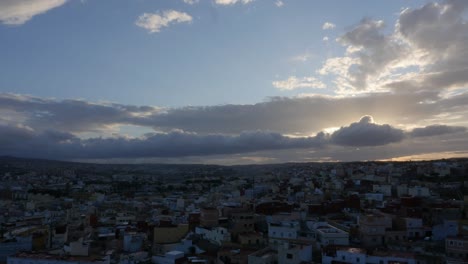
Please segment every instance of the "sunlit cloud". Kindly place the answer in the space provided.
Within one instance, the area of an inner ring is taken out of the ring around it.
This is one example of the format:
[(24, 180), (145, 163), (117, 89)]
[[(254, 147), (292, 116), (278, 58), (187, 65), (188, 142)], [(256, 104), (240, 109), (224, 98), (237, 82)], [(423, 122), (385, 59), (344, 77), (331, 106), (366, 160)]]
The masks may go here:
[(356, 26), (338, 38), (338, 42), (346, 48), (345, 55), (329, 58), (318, 72), (323, 75), (335, 76), (336, 93), (349, 94), (356, 94), (364, 92), (379, 92), (392, 90), (398, 92), (433, 90), (442, 93), (450, 89), (458, 89), (468, 84), (468, 49), (465, 41), (468, 36), (468, 25), (463, 11), (467, 9), (468, 5), (466, 1), (444, 1), (440, 3), (429, 3), (419, 8), (412, 9), (408, 8), (402, 10), (393, 26), (394, 30), (387, 31), (383, 29), (391, 26), (380, 20), (364, 19)]
[(50, 10), (61, 6), (67, 2), (67, 0), (2, 0), (0, 3), (0, 20), (3, 24), (12, 25), (20, 25), (25, 23), (37, 15), (42, 14)]
[(277, 0), (275, 3), (276, 6), (278, 7), (282, 7), (284, 4), (284, 2), (280, 0)]
[(215, 3), (219, 5), (233, 5), (238, 3), (247, 4), (252, 2), (255, 0), (215, 0)]
[(295, 76), (290, 76), (288, 79), (280, 81), (275, 81), (271, 84), (275, 87), (281, 90), (294, 90), (300, 88), (316, 88), (321, 89), (326, 88), (326, 85), (322, 82), (314, 77), (306, 77), (298, 78)]
[(330, 22), (326, 22), (322, 25), (322, 29), (324, 30), (328, 30), (333, 29), (337, 26), (336, 25)]
[(199, 3), (199, 0), (183, 0), (183, 2), (187, 4), (192, 5)]
[(138, 26), (143, 28), (147, 30), (151, 33), (155, 33), (159, 32), (162, 28), (170, 26), (172, 24), (184, 23), (188, 23), (192, 21), (192, 17), (188, 14), (184, 12), (180, 12), (175, 10), (167, 10), (161, 13), (145, 13), (138, 17), (135, 23)]

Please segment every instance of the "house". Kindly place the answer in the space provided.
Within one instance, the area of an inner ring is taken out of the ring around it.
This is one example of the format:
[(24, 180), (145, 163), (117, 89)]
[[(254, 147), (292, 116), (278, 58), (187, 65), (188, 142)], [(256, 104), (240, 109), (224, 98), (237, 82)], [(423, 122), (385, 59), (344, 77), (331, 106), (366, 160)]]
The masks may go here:
[(251, 264), (267, 264), (278, 263), (278, 251), (275, 250), (269, 247), (260, 250), (253, 253), (248, 256), (248, 263)]
[(448, 264), (455, 263), (468, 263), (468, 237), (464, 236), (466, 237), (447, 237), (445, 241), (445, 246), (447, 258), (447, 262)]
[(359, 236), (361, 240), (363, 246), (368, 247), (374, 247), (382, 245), (385, 243), (385, 236), (386, 230), (392, 228), (392, 220), (389, 216), (378, 213), (373, 214), (361, 215), (358, 222), (359, 228)]
[(297, 264), (305, 262), (312, 262), (312, 244), (295, 244), (289, 243), (278, 247), (278, 263), (291, 264)]
[(231, 240), (231, 235), (228, 230), (227, 228), (221, 227), (206, 228), (200, 227), (196, 227), (195, 229), (195, 233), (200, 235), (205, 239), (209, 240), (209, 241), (218, 245), (220, 245), (224, 242), (227, 242)]
[(316, 238), (317, 243), (321, 246), (336, 245), (349, 245), (349, 233), (337, 228), (332, 226), (328, 224), (317, 227), (315, 230)]

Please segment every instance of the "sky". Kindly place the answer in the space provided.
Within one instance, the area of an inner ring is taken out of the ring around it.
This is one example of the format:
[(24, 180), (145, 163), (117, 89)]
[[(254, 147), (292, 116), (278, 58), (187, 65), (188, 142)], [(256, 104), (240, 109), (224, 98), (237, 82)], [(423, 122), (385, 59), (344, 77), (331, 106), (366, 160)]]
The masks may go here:
[(321, 161), (388, 160), (431, 159), (468, 156), (468, 0), (433, 1), (399, 0), (391, 1), (219, 0), (0, 0), (0, 155), (81, 161), (139, 163), (143, 162), (240, 164)]

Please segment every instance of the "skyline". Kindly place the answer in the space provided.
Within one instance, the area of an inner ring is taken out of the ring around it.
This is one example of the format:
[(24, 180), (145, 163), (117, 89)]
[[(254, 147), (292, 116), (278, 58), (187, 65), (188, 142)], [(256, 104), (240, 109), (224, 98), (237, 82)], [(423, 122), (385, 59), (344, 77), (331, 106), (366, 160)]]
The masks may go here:
[(462, 0), (440, 1), (403, 1), (381, 2), (373, 1), (316, 3), (311, 1), (224, 0), (136, 1), (129, 4), (125, 2), (48, 0), (0, 1), (0, 37), (2, 41), (0, 68), (0, 155), (105, 162), (215, 163), (222, 164), (269, 163), (296, 161), (339, 161), (466, 157), (468, 153), (468, 47), (467, 2)]

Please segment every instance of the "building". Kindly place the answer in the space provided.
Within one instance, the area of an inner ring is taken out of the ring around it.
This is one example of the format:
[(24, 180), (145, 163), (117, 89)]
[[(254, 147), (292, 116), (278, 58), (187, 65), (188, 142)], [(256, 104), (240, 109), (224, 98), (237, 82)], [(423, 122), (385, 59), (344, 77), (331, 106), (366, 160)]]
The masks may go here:
[(267, 247), (268, 248), (265, 248), (255, 252), (248, 256), (248, 263), (251, 264), (267, 264), (278, 263), (278, 252), (275, 250), (271, 248)]
[(332, 247), (334, 246), (325, 248), (322, 252), (322, 264), (342, 263), (357, 264), (395, 264), (399, 263), (412, 264), (416, 264), (417, 262), (415, 254), (409, 253), (390, 251), (374, 251), (371, 255), (365, 249), (352, 247)]
[(2, 263), (6, 261), (8, 256), (15, 254), (16, 252), (23, 251), (31, 251), (32, 249), (32, 236), (28, 236), (24, 237), (19, 236), (9, 239), (4, 239), (4, 240), (0, 242), (0, 263)]
[(55, 255), (43, 253), (31, 253), (21, 252), (7, 258), (7, 264), (110, 264), (110, 256), (106, 255), (106, 256), (99, 255), (85, 256)]
[(220, 245), (224, 242), (227, 242), (231, 240), (231, 235), (227, 229), (223, 227), (216, 227), (210, 228), (196, 227), (195, 232), (195, 233), (200, 235), (205, 239), (206, 239), (215, 244)]
[(468, 237), (448, 237), (445, 241), (445, 246), (447, 259), (447, 263), (468, 263)]
[(315, 229), (316, 239), (317, 243), (321, 246), (336, 245), (345, 245), (345, 246), (349, 245), (349, 233), (332, 226), (328, 224), (325, 225), (321, 226), (320, 226)]
[(182, 261), (184, 257), (184, 252), (178, 251), (170, 251), (163, 255), (159, 256), (153, 256), (152, 259), (152, 263), (157, 264), (172, 264), (181, 263), (181, 259)]
[(290, 239), (288, 240), (297, 239), (300, 227), (298, 222), (284, 222), (280, 223), (269, 223), (268, 228), (268, 236), (271, 244), (272, 243), (277, 243), (282, 240), (288, 239)]
[(392, 219), (388, 216), (381, 214), (370, 214), (366, 215), (361, 215), (358, 222), (359, 226), (359, 236), (363, 246), (368, 247), (374, 247), (383, 245), (385, 242), (385, 238), (386, 230), (392, 228)]
[(278, 247), (278, 263), (291, 264), (297, 264), (307, 262), (312, 262), (312, 252), (313, 252), (311, 244), (292, 244), (288, 243)]
[(200, 210), (200, 225), (204, 227), (214, 227), (218, 226), (219, 220), (219, 213), (217, 209), (212, 207), (205, 207)]

